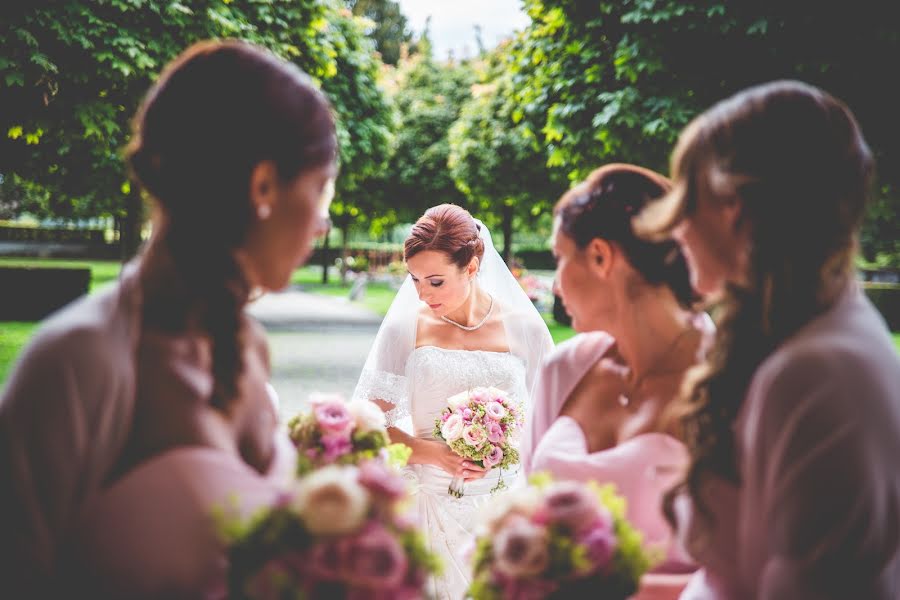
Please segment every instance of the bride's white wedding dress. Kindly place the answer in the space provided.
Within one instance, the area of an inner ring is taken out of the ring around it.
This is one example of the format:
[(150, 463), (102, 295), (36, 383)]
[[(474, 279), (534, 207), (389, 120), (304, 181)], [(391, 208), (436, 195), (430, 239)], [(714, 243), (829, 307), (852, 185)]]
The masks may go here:
[[(386, 413), (388, 424), (418, 438), (433, 439), (435, 421), (451, 396), (475, 387), (492, 386), (505, 391), (529, 411), (535, 382), (543, 356), (553, 349), (552, 339), (544, 322), (493, 246), (488, 230), (481, 224), (479, 232), (485, 248), (477, 283), (496, 301), (495, 314), (502, 320), (509, 352), (449, 349), (416, 345), (418, 314), (424, 307), (409, 276), (401, 287), (378, 332), (354, 393), (354, 398), (382, 401), (394, 407)], [(483, 505), (491, 500), (491, 490), (497, 486), (500, 473), (494, 469), (484, 479), (466, 483), (463, 497), (459, 499), (447, 494), (452, 476), (434, 465), (415, 465), (406, 468), (405, 475), (410, 483), (418, 518), (432, 547), (443, 559), (444, 573), (431, 581), (431, 593), (436, 598), (458, 600), (464, 596), (470, 582), (470, 569), (462, 553), (471, 544)], [(517, 474), (508, 470), (502, 474), (505, 483), (511, 485)]]
[[(428, 465), (414, 465), (406, 468), (404, 475), (410, 484), (415, 509), (432, 549), (441, 557), (444, 567), (443, 573), (434, 579), (432, 593), (436, 598), (458, 600), (462, 598), (470, 582), (470, 567), (461, 553), (471, 544), (474, 529), (480, 518), (480, 507), (491, 498), (491, 490), (496, 487), (501, 474), (498, 469), (491, 470), (482, 480), (467, 482), (463, 498), (455, 498), (447, 493), (452, 476), (438, 467)], [(407, 361), (406, 373), (413, 433), (418, 438), (432, 439), (435, 422), (450, 396), (475, 387), (494, 386), (507, 392), (517, 401), (523, 401), (527, 396), (525, 364), (522, 359), (508, 352), (453, 350), (423, 345), (412, 352)], [(513, 471), (503, 471), (504, 483), (511, 484), (515, 475)]]

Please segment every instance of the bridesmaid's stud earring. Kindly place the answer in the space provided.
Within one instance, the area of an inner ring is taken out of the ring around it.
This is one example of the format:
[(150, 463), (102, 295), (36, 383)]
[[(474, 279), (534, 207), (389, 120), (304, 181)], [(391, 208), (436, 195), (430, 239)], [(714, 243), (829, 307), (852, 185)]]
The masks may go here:
[(261, 204), (257, 209), (257, 213), (260, 220), (264, 220), (270, 217), (271, 213), (271, 206), (267, 204)]

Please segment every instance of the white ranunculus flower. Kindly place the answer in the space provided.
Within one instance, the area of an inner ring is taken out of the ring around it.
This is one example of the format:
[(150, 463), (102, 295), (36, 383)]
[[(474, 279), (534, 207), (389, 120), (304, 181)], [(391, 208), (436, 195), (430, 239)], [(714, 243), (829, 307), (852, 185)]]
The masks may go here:
[(542, 502), (541, 492), (535, 487), (526, 487), (501, 496), (484, 506), (482, 514), (482, 522), (483, 530), (486, 529), (489, 535), (494, 535), (501, 529), (506, 520), (514, 516), (522, 516), (530, 519), (540, 507)]
[(369, 509), (369, 493), (358, 481), (358, 469), (353, 466), (341, 466), (331, 465), (315, 471), (297, 483), (292, 506), (301, 516), (308, 530), (314, 535), (342, 535), (355, 531), (363, 524)]
[(354, 400), (347, 406), (355, 421), (357, 429), (363, 433), (378, 430), (384, 430), (386, 425), (386, 418), (384, 413), (378, 405), (368, 400)]
[(469, 392), (462, 392), (450, 397), (447, 402), (450, 407), (455, 411), (465, 407), (469, 404)]
[(458, 414), (453, 414), (441, 425), (441, 434), (447, 443), (453, 442), (461, 437), (463, 432), (464, 424), (462, 417)]

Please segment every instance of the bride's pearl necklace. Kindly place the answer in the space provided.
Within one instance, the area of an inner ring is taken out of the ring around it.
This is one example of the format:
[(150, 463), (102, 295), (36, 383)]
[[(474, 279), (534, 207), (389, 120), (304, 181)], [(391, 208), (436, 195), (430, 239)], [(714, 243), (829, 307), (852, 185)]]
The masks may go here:
[(493, 305), (494, 304), (493, 297), (489, 294), (490, 304), (487, 312), (481, 321), (472, 326), (463, 325), (445, 316), (441, 316), (442, 320), (448, 323), (467, 331), (473, 331), (479, 329), (485, 324), (492, 313)]

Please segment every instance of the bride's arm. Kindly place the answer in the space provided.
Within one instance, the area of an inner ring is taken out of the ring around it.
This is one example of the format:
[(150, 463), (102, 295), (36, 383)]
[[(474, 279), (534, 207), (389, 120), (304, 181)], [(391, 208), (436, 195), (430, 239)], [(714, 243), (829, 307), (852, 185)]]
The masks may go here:
[[(482, 467), (457, 455), (444, 442), (419, 438), (411, 435), (396, 427), (388, 427), (387, 431), (393, 443), (401, 443), (407, 445), (412, 451), (408, 464), (423, 464), (436, 466), (453, 476), (463, 477), (469, 480), (478, 479), (484, 476), (486, 470)], [(371, 400), (384, 411), (387, 412), (394, 408), (394, 404), (378, 399)]]

